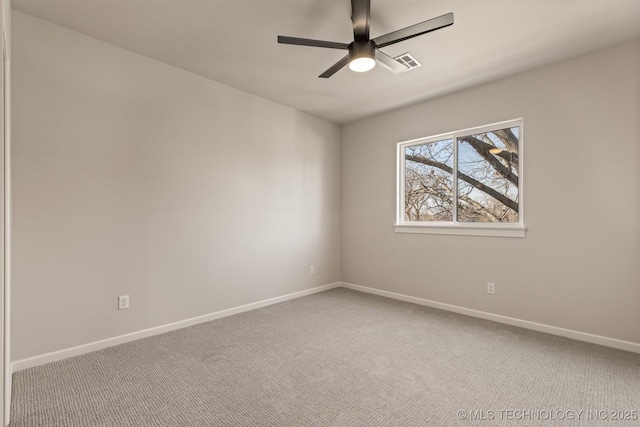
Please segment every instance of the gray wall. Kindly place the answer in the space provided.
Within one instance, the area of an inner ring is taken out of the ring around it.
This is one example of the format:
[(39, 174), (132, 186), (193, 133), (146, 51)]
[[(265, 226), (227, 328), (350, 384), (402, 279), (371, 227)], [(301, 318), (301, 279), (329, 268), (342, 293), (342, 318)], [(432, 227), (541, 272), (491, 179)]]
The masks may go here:
[[(13, 312), (12, 357), (14, 361), (339, 281), (340, 269), (339, 126), (16, 12), (13, 16), (13, 185)], [(131, 309), (117, 312), (117, 295), (130, 294)], [(313, 263), (317, 274), (308, 274)]]
[[(639, 132), (640, 100), (638, 80), (640, 55), (638, 42), (628, 43), (347, 125), (342, 128), (342, 281), (617, 339), (640, 342), (639, 226), (640, 222)], [(528, 231), (525, 239), (405, 234), (394, 234), (396, 183), (396, 142), (502, 121), (524, 117), (524, 215)], [(496, 282), (497, 294), (486, 294), (486, 282)]]

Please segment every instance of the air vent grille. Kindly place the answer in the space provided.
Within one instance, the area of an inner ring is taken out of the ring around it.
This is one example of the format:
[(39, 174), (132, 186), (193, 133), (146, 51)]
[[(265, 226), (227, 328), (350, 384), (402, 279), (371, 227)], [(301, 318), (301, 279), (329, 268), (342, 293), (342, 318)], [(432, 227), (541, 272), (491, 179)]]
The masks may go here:
[(406, 66), (407, 68), (402, 72), (405, 72), (421, 66), (422, 64), (418, 61), (411, 54), (407, 52), (396, 57), (394, 59), (401, 64)]

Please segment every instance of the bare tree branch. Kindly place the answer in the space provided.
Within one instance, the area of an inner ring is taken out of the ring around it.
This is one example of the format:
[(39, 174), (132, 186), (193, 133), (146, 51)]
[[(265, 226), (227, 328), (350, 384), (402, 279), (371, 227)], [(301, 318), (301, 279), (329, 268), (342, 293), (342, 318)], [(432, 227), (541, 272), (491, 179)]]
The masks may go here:
[[(493, 155), (488, 151), (495, 147), (480, 140), (472, 136), (464, 136), (459, 139), (470, 144), (480, 156), (488, 162), (498, 173), (516, 186), (518, 186), (518, 176), (516, 175)], [(508, 157), (508, 153), (504, 154)]]
[[(491, 188), (479, 181), (463, 173), (458, 172), (458, 178), (459, 178), (481, 191), (497, 200), (517, 213), (518, 211), (518, 203), (510, 199), (506, 196)], [(421, 156), (417, 156), (406, 154), (404, 159), (438, 168), (453, 175), (453, 169), (447, 165)]]
[(518, 138), (515, 136), (510, 128), (505, 128), (507, 129), (503, 129), (492, 131), (493, 135), (494, 134), (504, 143), (506, 148), (508, 152), (513, 153), (518, 153)]
[(465, 202), (477, 212), (491, 219), (492, 222), (500, 222), (500, 219), (493, 213), (484, 206), (471, 198), (467, 196), (459, 196), (459, 200), (461, 200)]

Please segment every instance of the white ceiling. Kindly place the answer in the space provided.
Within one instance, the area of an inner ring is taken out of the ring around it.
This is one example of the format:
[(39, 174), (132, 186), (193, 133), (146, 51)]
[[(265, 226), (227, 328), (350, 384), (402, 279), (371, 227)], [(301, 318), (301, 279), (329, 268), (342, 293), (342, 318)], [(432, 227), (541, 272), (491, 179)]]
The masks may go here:
[(12, 0), (13, 8), (233, 87), (341, 124), (434, 97), (625, 41), (640, 38), (640, 0), (372, 0), (371, 38), (450, 12), (454, 12), (455, 22), (453, 26), (381, 49), (393, 57), (410, 51), (424, 66), (396, 75), (380, 66), (367, 73), (357, 74), (345, 67), (328, 80), (316, 77), (345, 55), (345, 51), (277, 44), (277, 34), (350, 43), (353, 39), (349, 0)]

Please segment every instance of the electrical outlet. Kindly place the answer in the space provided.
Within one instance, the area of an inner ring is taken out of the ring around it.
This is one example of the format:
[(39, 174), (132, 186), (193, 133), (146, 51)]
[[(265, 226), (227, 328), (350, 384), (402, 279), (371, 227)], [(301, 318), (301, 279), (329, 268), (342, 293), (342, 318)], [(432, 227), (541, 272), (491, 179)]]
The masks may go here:
[(122, 310), (130, 308), (129, 307), (129, 296), (127, 295), (123, 296), (119, 296), (118, 299), (118, 310)]
[(310, 274), (315, 274), (315, 266), (311, 265), (309, 270), (310, 272)]
[(490, 294), (495, 294), (496, 289), (495, 288), (495, 283), (487, 283), (487, 293)]

